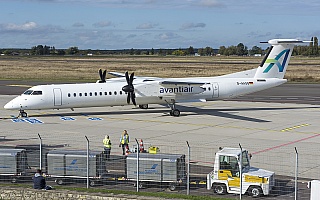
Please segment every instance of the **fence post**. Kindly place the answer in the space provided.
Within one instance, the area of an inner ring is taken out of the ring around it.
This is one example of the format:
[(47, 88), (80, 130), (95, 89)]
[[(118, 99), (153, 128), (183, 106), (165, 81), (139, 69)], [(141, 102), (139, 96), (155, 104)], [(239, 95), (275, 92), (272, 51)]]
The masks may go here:
[(190, 193), (190, 147), (188, 141), (186, 141), (188, 148), (188, 156), (187, 171), (187, 195), (191, 194)]
[(137, 187), (136, 191), (139, 192), (139, 143), (137, 139), (135, 137), (135, 140), (137, 144), (136, 153), (137, 151), (137, 164), (136, 162), (137, 168), (137, 174), (136, 177), (137, 175), (137, 180), (136, 187)]
[(89, 187), (89, 140), (86, 135), (85, 137), (87, 141), (87, 190)]
[(40, 140), (39, 149), (40, 155), (39, 156), (40, 160), (39, 167), (41, 171), (42, 169), (42, 139), (39, 133), (38, 134), (39, 140)]
[(298, 183), (297, 185), (298, 177), (298, 152), (296, 146), (295, 149), (296, 155), (295, 159), (296, 157), (295, 164), (295, 200), (297, 200), (298, 190)]
[(240, 150), (241, 150), (240, 155), (240, 159), (239, 163), (240, 161), (239, 165), (240, 163), (239, 167), (240, 173), (239, 171), (240, 175), (240, 200), (242, 199), (242, 147), (240, 143), (239, 142)]

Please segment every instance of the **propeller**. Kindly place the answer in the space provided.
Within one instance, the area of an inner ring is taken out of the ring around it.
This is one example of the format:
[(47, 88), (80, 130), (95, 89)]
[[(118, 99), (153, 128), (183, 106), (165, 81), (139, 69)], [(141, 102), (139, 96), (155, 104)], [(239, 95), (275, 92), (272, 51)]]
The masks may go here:
[(99, 69), (99, 73), (100, 77), (99, 83), (105, 83), (106, 81), (106, 71), (105, 69), (102, 73), (102, 69)]
[(127, 80), (127, 85), (123, 86), (122, 91), (126, 92), (127, 94), (127, 103), (130, 104), (130, 99), (132, 103), (136, 106), (136, 100), (135, 102), (136, 95), (135, 97), (133, 82), (134, 76), (134, 72), (132, 73), (131, 74), (129, 78), (128, 72), (125, 72), (126, 82)]

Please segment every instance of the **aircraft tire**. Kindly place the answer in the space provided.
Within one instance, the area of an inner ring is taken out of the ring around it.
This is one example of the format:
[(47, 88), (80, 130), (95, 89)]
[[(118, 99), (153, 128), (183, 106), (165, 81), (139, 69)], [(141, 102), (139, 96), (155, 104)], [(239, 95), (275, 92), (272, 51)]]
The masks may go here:
[(181, 116), (180, 115), (180, 111), (177, 109), (175, 109), (171, 111), (172, 115), (172, 116), (177, 117)]
[(25, 112), (21, 112), (21, 117), (25, 117), (24, 118), (28, 117), (27, 113)]
[(143, 104), (138, 106), (140, 107), (138, 108), (143, 109), (148, 109), (148, 104)]

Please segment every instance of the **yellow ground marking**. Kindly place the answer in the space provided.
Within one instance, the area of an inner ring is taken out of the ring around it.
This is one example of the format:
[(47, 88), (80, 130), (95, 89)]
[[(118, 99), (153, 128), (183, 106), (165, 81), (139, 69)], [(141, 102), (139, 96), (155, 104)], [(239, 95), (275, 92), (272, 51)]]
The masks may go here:
[(17, 87), (24, 87), (29, 88), (34, 86), (28, 85), (8, 85), (6, 86)]
[(299, 125), (287, 128), (281, 130), (281, 132), (291, 131), (292, 130), (300, 128), (311, 125), (309, 124), (302, 124), (300, 125)]

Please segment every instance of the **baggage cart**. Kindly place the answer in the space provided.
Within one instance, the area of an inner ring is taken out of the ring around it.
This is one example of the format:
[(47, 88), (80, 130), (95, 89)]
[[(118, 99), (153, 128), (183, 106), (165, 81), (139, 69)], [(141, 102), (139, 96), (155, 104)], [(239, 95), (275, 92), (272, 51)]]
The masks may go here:
[(27, 154), (25, 149), (0, 149), (0, 176), (4, 179), (10, 179), (12, 183), (16, 183), (20, 178), (26, 177), (27, 171), (29, 168), (27, 160)]
[[(159, 183), (168, 185), (170, 190), (175, 190), (177, 186), (185, 185), (186, 181), (186, 174), (185, 155), (179, 154), (153, 154), (139, 153), (139, 182), (138, 187), (141, 188), (146, 184)], [(137, 153), (133, 153), (128, 155), (126, 165), (126, 171), (127, 179), (131, 181), (137, 181)], [(136, 187), (136, 182), (134, 184)]]
[[(80, 181), (81, 182), (85, 182), (87, 178), (87, 151), (75, 150), (53, 150), (48, 152), (47, 157), (47, 169), (48, 177), (54, 178), (56, 183), (60, 185), (67, 183), (76, 182)], [(89, 182), (90, 186), (94, 186), (98, 183), (100, 183), (104, 180), (101, 179), (108, 177), (107, 175), (105, 157), (102, 152), (94, 151), (90, 151), (89, 156)]]

